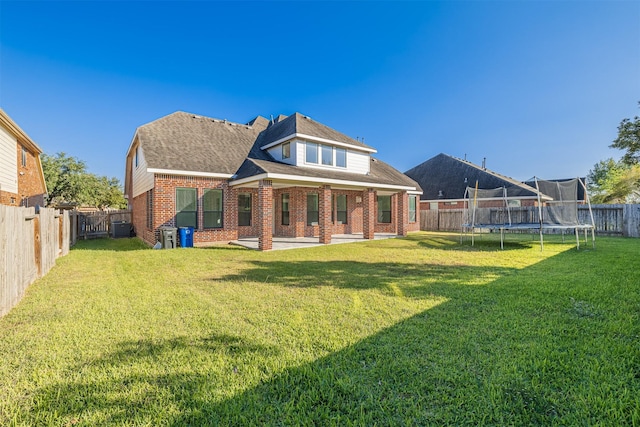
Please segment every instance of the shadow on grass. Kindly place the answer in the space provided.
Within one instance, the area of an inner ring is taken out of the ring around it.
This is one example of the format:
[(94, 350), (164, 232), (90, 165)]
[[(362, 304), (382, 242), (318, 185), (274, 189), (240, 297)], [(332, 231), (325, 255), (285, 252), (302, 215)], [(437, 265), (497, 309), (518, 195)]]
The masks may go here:
[(96, 238), (98, 239), (78, 240), (71, 250), (85, 250), (108, 251), (113, 251), (117, 252), (126, 251), (148, 250), (153, 249), (138, 238), (120, 238), (116, 239), (108, 238)]
[[(590, 354), (601, 336), (599, 332), (604, 316), (584, 316), (572, 309), (571, 299), (576, 283), (568, 287), (563, 274), (579, 268), (568, 254), (560, 254), (516, 274), (512, 269), (386, 263), (306, 262), (255, 262), (253, 267), (223, 280), (245, 279), (293, 287), (326, 286), (387, 289), (390, 283), (399, 283), (404, 295), (417, 298), (435, 294), (447, 302), (409, 318), (341, 350), (300, 366), (286, 366), (277, 374), (264, 373), (262, 383), (243, 383), (243, 363), (252, 363), (254, 369), (263, 369), (257, 360), (274, 362), (285, 348), (264, 346), (241, 336), (217, 335), (195, 339), (147, 340), (123, 343), (114, 351), (76, 368), (80, 373), (77, 378), (37, 390), (29, 421), (48, 420), (55, 408), (55, 424), (96, 417), (99, 424), (222, 425), (543, 425), (584, 423), (631, 424), (634, 396), (623, 375), (604, 385), (595, 371), (587, 372)], [(217, 359), (223, 370), (201, 369), (198, 360)], [(621, 364), (613, 353), (596, 356), (601, 363)], [(470, 277), (482, 277), (486, 286), (468, 287)], [(603, 408), (589, 405), (601, 398)], [(622, 418), (602, 419), (622, 412)]]
[[(519, 250), (529, 248), (533, 246), (539, 246), (539, 240), (535, 240), (523, 234), (506, 234), (504, 240), (504, 249), (500, 248), (500, 235), (493, 233), (484, 233), (476, 234), (473, 247), (470, 233), (460, 237), (460, 233), (438, 233), (432, 232), (426, 235), (424, 234), (410, 234), (402, 239), (416, 242), (419, 247), (444, 250), (467, 251), (498, 251)], [(411, 246), (406, 249), (413, 249)]]
[[(77, 379), (40, 390), (35, 398), (36, 403), (32, 410), (36, 424), (71, 425), (137, 425), (144, 419), (143, 425), (154, 419), (151, 424), (167, 425), (168, 420), (157, 421), (157, 412), (168, 408), (156, 405), (158, 401), (172, 406), (179, 402), (180, 410), (195, 410), (194, 404), (200, 401), (203, 390), (217, 386), (216, 379), (208, 376), (206, 372), (193, 372), (190, 365), (181, 366), (175, 363), (175, 358), (190, 361), (214, 356), (223, 359), (231, 359), (259, 354), (263, 356), (277, 357), (280, 351), (276, 348), (254, 343), (242, 337), (225, 334), (198, 337), (181, 337), (164, 340), (149, 340), (127, 341), (119, 343), (115, 351), (73, 368), (78, 374)], [(238, 366), (229, 365), (227, 374), (231, 377), (238, 377)], [(90, 373), (99, 373), (100, 380), (84, 381), (85, 374)], [(91, 422), (87, 422), (88, 412), (93, 418)], [(67, 424), (60, 422), (60, 416)]]
[(241, 282), (250, 281), (284, 287), (312, 288), (317, 287), (332, 287), (344, 289), (377, 289), (384, 293), (401, 297), (422, 298), (448, 291), (443, 286), (459, 285), (465, 288), (474, 285), (486, 284), (499, 277), (511, 275), (518, 271), (512, 268), (487, 266), (481, 267), (463, 265), (453, 266), (425, 263), (418, 264), (357, 262), (353, 261), (261, 261), (257, 260), (248, 262), (253, 267), (244, 269), (240, 273), (211, 278), (212, 281), (236, 281)]

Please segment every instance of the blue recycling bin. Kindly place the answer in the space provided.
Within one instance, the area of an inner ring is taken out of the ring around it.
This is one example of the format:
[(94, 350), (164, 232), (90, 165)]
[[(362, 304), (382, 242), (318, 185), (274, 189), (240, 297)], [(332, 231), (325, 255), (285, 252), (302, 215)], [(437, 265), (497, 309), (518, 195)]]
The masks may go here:
[(193, 247), (193, 237), (194, 227), (180, 227), (179, 230), (179, 236), (180, 246), (184, 248), (185, 247)]

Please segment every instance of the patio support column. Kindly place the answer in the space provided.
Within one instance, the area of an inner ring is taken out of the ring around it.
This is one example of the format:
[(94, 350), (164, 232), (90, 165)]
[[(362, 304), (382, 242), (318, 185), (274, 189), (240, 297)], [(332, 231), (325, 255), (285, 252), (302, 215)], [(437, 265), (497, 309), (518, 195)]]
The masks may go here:
[(273, 219), (273, 195), (272, 180), (260, 180), (258, 190), (258, 249), (264, 251), (272, 249)]
[(330, 244), (331, 242), (332, 229), (331, 216), (332, 194), (330, 185), (325, 185), (320, 188), (319, 195), (319, 243), (324, 244)]
[(305, 237), (306, 217), (306, 194), (299, 190), (293, 189), (290, 194), (290, 219), (292, 222), (294, 229), (294, 237)]
[(373, 188), (369, 188), (363, 191), (363, 235), (364, 239), (374, 239), (374, 234), (376, 217), (377, 215), (375, 209), (375, 192)]
[(397, 207), (396, 222), (397, 220), (396, 228), (398, 236), (406, 236), (408, 228), (408, 194), (405, 190), (401, 192), (397, 193), (397, 204), (396, 202)]

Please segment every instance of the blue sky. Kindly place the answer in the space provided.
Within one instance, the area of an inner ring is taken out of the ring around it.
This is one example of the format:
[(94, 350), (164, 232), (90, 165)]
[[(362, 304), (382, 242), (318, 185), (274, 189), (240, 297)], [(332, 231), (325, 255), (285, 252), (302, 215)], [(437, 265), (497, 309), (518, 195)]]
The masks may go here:
[(61, 151), (85, 161), (90, 172), (124, 180), (124, 156), (137, 127), (177, 110), (244, 123), (255, 117), (300, 112), (378, 149), (377, 156), (403, 172), (442, 152), (481, 164), (485, 156), (488, 168), (517, 179), (585, 176), (597, 161), (622, 154), (609, 148), (622, 118), (640, 115), (640, 1), (620, 1), (278, 2), (170, 2), (0, 1), (0, 105), (48, 155)]

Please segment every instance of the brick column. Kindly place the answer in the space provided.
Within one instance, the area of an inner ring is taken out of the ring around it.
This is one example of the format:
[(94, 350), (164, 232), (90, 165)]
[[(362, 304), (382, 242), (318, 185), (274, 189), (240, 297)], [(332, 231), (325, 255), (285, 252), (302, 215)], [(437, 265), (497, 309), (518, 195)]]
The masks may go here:
[(406, 236), (407, 234), (409, 224), (408, 221), (408, 208), (409, 204), (408, 199), (408, 193), (405, 191), (396, 194), (396, 204), (397, 208), (396, 221), (396, 228), (398, 236)]
[(269, 180), (260, 180), (259, 184), (258, 193), (258, 249), (264, 251), (272, 249), (273, 219), (273, 193), (272, 182)]
[(319, 242), (322, 244), (331, 244), (332, 226), (331, 218), (332, 204), (332, 197), (331, 186), (326, 185), (321, 187), (319, 193)]
[(306, 216), (306, 208), (307, 206), (306, 193), (296, 189), (293, 189), (290, 194), (290, 220), (294, 227), (294, 235), (296, 238), (305, 236)]
[(374, 239), (374, 233), (377, 213), (375, 210), (375, 193), (374, 189), (370, 188), (363, 191), (363, 237), (366, 239)]

